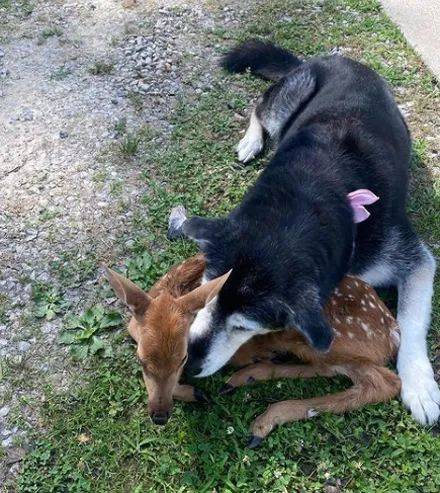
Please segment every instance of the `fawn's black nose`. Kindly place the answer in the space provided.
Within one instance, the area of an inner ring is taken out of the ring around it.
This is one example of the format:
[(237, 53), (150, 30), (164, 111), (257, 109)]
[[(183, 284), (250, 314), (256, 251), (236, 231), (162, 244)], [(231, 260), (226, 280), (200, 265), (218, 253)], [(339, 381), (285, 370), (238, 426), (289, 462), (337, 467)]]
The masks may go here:
[(151, 414), (151, 418), (154, 424), (159, 425), (165, 425), (168, 421), (170, 416), (170, 412), (163, 413), (165, 412), (155, 412)]

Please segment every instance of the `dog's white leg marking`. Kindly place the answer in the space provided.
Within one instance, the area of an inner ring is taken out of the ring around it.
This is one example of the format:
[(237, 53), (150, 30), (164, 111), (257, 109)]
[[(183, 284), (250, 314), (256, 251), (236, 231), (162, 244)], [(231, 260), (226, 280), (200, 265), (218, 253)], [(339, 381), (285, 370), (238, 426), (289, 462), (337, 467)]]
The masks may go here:
[(186, 211), (184, 207), (180, 205), (180, 206), (173, 207), (170, 213), (168, 224), (168, 238), (171, 239), (179, 238), (182, 234), (182, 227), (184, 223), (187, 219)]
[(263, 128), (258, 118), (254, 109), (251, 115), (248, 128), (244, 136), (240, 141), (237, 147), (237, 152), (239, 161), (244, 163), (248, 162), (261, 152), (264, 144)]
[(433, 291), (433, 283), (435, 271), (435, 262), (430, 253), (426, 250), (425, 260), (398, 285), (398, 315), (397, 320), (399, 324), (401, 333), (401, 340), (398, 354), (397, 369), (402, 382), (402, 390), (401, 395), (403, 403), (409, 408), (415, 420), (422, 424), (433, 424), (438, 420), (440, 413), (440, 390), (434, 378), (433, 370), (427, 355), (426, 335), (429, 327), (431, 310), (431, 302)]

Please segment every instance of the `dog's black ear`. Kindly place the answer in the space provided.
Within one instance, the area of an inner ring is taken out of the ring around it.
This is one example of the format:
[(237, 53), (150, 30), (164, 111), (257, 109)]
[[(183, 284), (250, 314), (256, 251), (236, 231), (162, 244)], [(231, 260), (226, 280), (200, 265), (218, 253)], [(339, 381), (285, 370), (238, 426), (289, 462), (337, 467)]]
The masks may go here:
[(287, 329), (295, 329), (302, 333), (312, 347), (319, 351), (324, 352), (328, 351), (333, 340), (333, 332), (325, 318), (322, 308), (318, 303), (311, 302), (308, 307), (303, 306), (300, 308), (295, 309), (291, 307), (286, 303), (282, 303), (282, 325)]
[(317, 308), (313, 310), (309, 310), (304, 313), (301, 313), (298, 318), (297, 325), (298, 330), (303, 334), (311, 345), (318, 351), (325, 352), (329, 350), (334, 336), (331, 328), (325, 318), (322, 309)]
[(195, 241), (201, 250), (204, 251), (209, 245), (227, 234), (228, 228), (228, 221), (225, 219), (211, 219), (194, 216), (185, 221), (182, 226), (182, 231), (185, 236)]

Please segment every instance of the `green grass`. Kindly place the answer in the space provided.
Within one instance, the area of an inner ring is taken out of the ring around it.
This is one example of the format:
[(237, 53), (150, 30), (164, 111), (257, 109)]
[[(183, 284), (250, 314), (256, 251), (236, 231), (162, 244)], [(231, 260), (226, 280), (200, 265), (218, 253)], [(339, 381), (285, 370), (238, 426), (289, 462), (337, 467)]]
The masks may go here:
[(58, 81), (66, 79), (68, 76), (72, 74), (72, 70), (70, 68), (63, 66), (62, 66), (50, 73), (50, 79)]
[(0, 0), (0, 13), (11, 13), (19, 18), (24, 18), (28, 16), (33, 12), (34, 8), (33, 3), (29, 0), (18, 0), (14, 1), (10, 0)]
[(120, 152), (125, 156), (130, 157), (128, 156), (133, 156), (137, 153), (141, 140), (139, 136), (137, 135), (129, 134), (131, 135), (126, 135), (122, 140), (119, 147), (120, 148)]
[[(271, 402), (288, 398), (303, 398), (337, 391), (348, 384), (343, 380), (283, 381), (244, 388), (232, 396), (216, 397), (225, 374), (198, 382), (214, 399), (211, 405), (177, 403), (171, 421), (164, 427), (153, 427), (146, 413), (146, 397), (139, 369), (124, 332), (112, 331), (113, 358), (92, 357), (89, 369), (77, 377), (86, 383), (65, 396), (48, 391), (42, 418), (46, 433), (35, 435), (35, 446), (25, 461), (19, 480), (20, 492), (223, 492), (322, 492), (325, 485), (341, 484), (342, 491), (355, 493), (437, 493), (440, 489), (440, 442), (434, 430), (424, 429), (414, 422), (398, 401), (367, 407), (344, 416), (323, 415), (311, 420), (284, 426), (274, 431), (257, 451), (244, 448), (250, 422)], [(139, 132), (139, 150), (134, 158), (143, 171), (149, 192), (144, 198), (150, 214), (139, 219), (146, 233), (132, 247), (132, 255), (126, 262), (127, 275), (146, 289), (173, 263), (181, 260), (195, 251), (189, 242), (168, 242), (165, 235), (169, 209), (182, 202), (191, 213), (220, 215), (230, 210), (239, 200), (267, 161), (264, 157), (245, 169), (237, 165), (233, 149), (243, 125), (234, 119), (234, 112), (242, 112), (265, 85), (246, 76), (229, 76), (219, 73), (214, 90), (201, 96), (197, 104), (183, 100), (173, 116), (174, 132), (166, 146), (154, 134)], [(438, 254), (440, 231), (438, 212), (440, 205), (439, 183), (433, 179), (434, 160), (429, 155), (429, 146), (420, 128), (432, 117), (428, 107), (438, 105), (438, 87), (397, 30), (380, 11), (375, 0), (334, 0), (323, 3), (283, 0), (276, 2), (262, 2), (246, 27), (229, 34), (229, 38), (243, 39), (252, 35), (269, 37), (298, 53), (310, 55), (327, 51), (335, 46), (352, 47), (352, 57), (364, 60), (385, 75), (394, 87), (403, 87), (406, 97), (413, 99), (418, 110), (413, 130), (417, 139), (415, 147), (413, 191), (410, 209), (417, 228)], [(86, 333), (87, 346), (99, 332), (103, 314), (92, 313), (74, 328), (74, 337)], [(438, 294), (435, 301), (431, 349), (438, 348), (439, 314)], [(212, 30), (207, 42), (220, 42), (225, 31)], [(292, 20), (285, 20), (286, 11)]]
[(57, 316), (65, 312), (69, 305), (63, 298), (62, 293), (55, 287), (40, 283), (33, 285), (33, 291), (34, 313), (37, 318), (43, 318), (47, 320), (52, 320)]
[(58, 37), (62, 35), (63, 31), (59, 27), (55, 26), (51, 26), (46, 28), (41, 32), (41, 36), (43, 39), (47, 39), (51, 37), (57, 36)]
[(7, 319), (7, 314), (6, 316), (8, 304), (10, 303), (10, 302), (9, 298), (4, 294), (0, 292), (0, 323), (6, 323)]
[(89, 68), (89, 73), (93, 75), (99, 76), (108, 75), (112, 73), (114, 69), (114, 64), (112, 63), (107, 62), (103, 61), (97, 61), (90, 67)]

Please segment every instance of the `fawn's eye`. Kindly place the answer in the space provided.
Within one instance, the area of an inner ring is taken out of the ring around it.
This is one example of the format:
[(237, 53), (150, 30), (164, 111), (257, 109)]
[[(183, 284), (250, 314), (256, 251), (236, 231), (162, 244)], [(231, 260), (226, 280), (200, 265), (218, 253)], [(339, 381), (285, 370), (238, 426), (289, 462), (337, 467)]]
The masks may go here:
[(183, 365), (187, 362), (188, 356), (188, 354), (186, 354), (182, 360), (180, 364), (180, 366), (185, 366)]
[(148, 373), (147, 369), (147, 365), (145, 360), (142, 359), (138, 356), (136, 356), (136, 358), (138, 362), (146, 373)]

